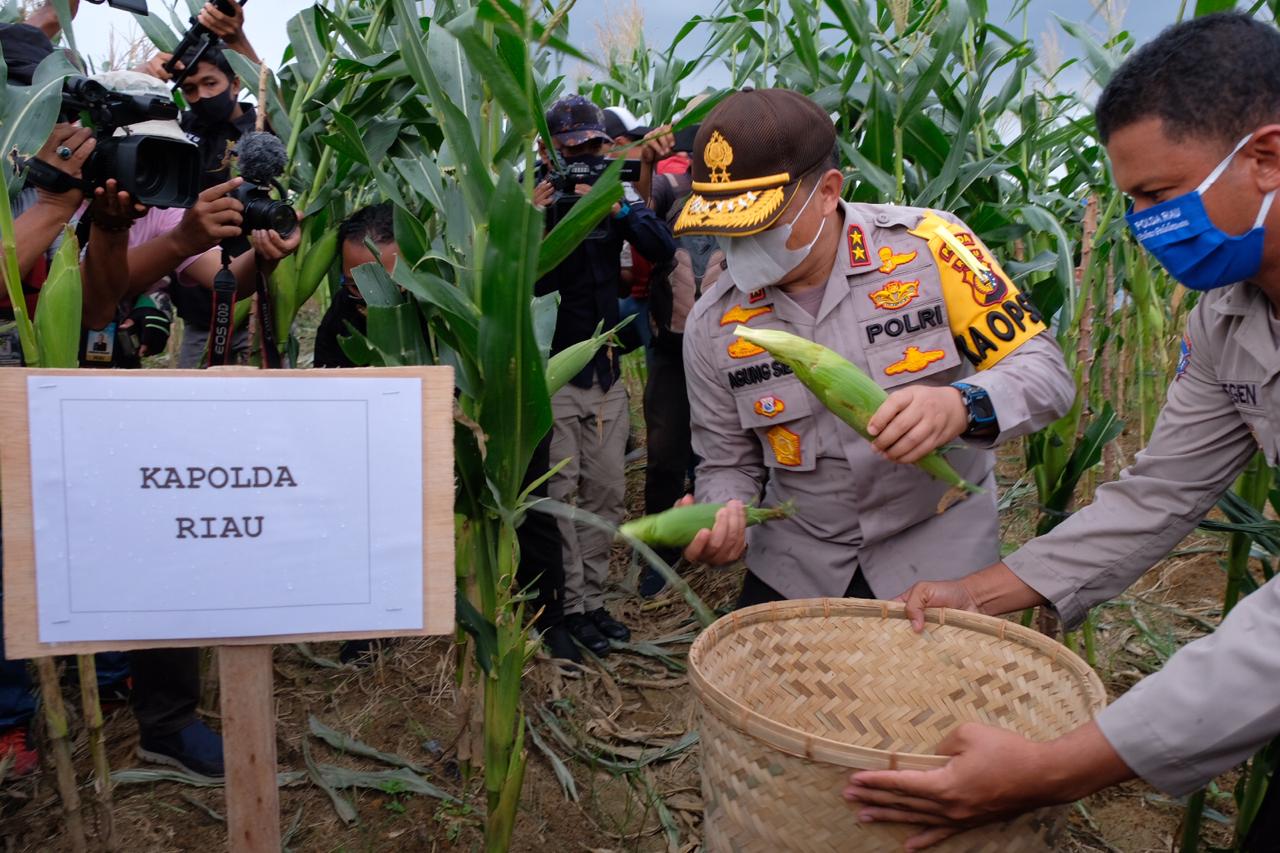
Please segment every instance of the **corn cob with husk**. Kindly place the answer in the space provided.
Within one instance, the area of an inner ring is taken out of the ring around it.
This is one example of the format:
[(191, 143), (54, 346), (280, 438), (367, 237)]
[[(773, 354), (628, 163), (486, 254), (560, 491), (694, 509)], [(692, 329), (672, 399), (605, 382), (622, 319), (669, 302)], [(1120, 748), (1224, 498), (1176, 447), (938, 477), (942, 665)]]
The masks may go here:
[[(685, 547), (693, 540), (700, 530), (713, 528), (717, 512), (726, 504), (721, 503), (680, 505), (679, 506), (627, 522), (620, 527), (620, 532), (626, 537), (637, 539), (653, 547)], [(778, 506), (766, 508), (746, 506), (747, 527), (770, 521), (789, 517), (795, 513), (792, 501)]]
[(552, 396), (588, 365), (600, 347), (612, 339), (619, 330), (634, 318), (628, 317), (607, 332), (602, 331), (604, 322), (599, 323), (592, 337), (569, 346), (549, 358), (545, 372), (548, 389), (548, 394)]
[[(766, 349), (775, 358), (790, 367), (803, 384), (833, 413), (870, 442), (873, 438), (867, 431), (867, 424), (888, 395), (884, 390), (855, 365), (831, 350), (817, 343), (780, 330), (753, 329), (739, 324), (734, 331), (737, 336)], [(936, 449), (914, 464), (935, 478), (971, 493), (982, 493), (982, 489), (964, 480)]]

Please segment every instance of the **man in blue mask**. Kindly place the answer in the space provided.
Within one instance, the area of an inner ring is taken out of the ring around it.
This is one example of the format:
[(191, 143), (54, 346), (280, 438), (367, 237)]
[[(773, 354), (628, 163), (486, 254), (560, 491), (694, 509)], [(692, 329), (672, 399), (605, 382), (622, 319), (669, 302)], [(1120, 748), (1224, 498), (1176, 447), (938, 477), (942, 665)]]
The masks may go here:
[[(1098, 102), (1095, 119), (1119, 188), (1133, 199), (1129, 225), (1140, 242), (1184, 285), (1205, 292), (1190, 314), (1175, 378), (1148, 445), (1119, 480), (1100, 487), (1092, 504), (1003, 560), (956, 582), (921, 582), (902, 597), (918, 630), (923, 628), (924, 608), (947, 607), (1001, 615), (1037, 605), (1054, 607), (1068, 631), (1079, 625), (1090, 608), (1124, 591), (1192, 531), (1260, 449), (1274, 467), (1280, 446), (1280, 238), (1272, 201), (1280, 185), (1280, 31), (1244, 14), (1218, 14), (1173, 26), (1129, 58), (1114, 74)], [(1137, 775), (1175, 798), (1188, 794), (1240, 763), (1280, 734), (1280, 580), (1272, 580), (1240, 602), (1212, 635), (1184, 647), (1157, 673), (1139, 683), (1091, 722), (1053, 742), (1035, 744), (1011, 732), (973, 724), (959, 727), (938, 750), (955, 758), (939, 771), (855, 773), (843, 793), (864, 820), (905, 821), (923, 826), (907, 849), (923, 849), (968, 826), (1079, 798)], [(1273, 780), (1243, 848), (1253, 853), (1276, 850), (1280, 832), (1280, 787)]]
[[(693, 306), (683, 343), (694, 452), (700, 457), (693, 501), (726, 504), (713, 530), (701, 532), (684, 554), (689, 560), (730, 565), (750, 547), (739, 607), (780, 599), (837, 596), (888, 599), (922, 578), (957, 578), (999, 557), (992, 447), (1047, 425), (1067, 411), (1076, 392), (1061, 353), (1034, 306), (1015, 286), (971, 229), (949, 213), (918, 208), (844, 202), (833, 121), (815, 102), (792, 91), (772, 89), (739, 91), (724, 100), (704, 120), (694, 146), (692, 195), (675, 224), (676, 234), (714, 234), (724, 251), (726, 270)], [(891, 394), (869, 424), (875, 440), (869, 442), (827, 410), (780, 361), (732, 334), (736, 325), (789, 331), (833, 349), (864, 370)], [(955, 441), (946, 458), (967, 480), (984, 485), (986, 493), (951, 503), (947, 486), (909, 464)], [(744, 531), (744, 503), (791, 501), (799, 508), (795, 517)]]

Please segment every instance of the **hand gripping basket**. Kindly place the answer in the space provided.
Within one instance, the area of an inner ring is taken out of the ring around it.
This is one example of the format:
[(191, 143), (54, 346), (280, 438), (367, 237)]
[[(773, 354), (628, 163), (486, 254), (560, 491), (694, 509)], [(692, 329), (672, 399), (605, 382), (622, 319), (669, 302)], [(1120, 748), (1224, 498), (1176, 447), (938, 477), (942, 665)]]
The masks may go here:
[[(895, 824), (863, 824), (841, 794), (850, 773), (860, 769), (930, 769), (948, 760), (930, 752), (956, 726), (968, 720), (1000, 726), (1041, 741), (1055, 738), (1090, 720), (1105, 704), (1104, 686), (1088, 666), (1058, 642), (1009, 621), (951, 610), (930, 611), (924, 635), (913, 634), (901, 604), (847, 599), (818, 599), (772, 603), (743, 609), (718, 620), (697, 639), (689, 654), (691, 682), (700, 705), (702, 782), (705, 804), (704, 839), (709, 853), (856, 851), (898, 851), (917, 828)], [(1054, 807), (961, 834), (933, 849), (950, 853), (1012, 853), (1055, 849), (1065, 828), (1066, 810)]]

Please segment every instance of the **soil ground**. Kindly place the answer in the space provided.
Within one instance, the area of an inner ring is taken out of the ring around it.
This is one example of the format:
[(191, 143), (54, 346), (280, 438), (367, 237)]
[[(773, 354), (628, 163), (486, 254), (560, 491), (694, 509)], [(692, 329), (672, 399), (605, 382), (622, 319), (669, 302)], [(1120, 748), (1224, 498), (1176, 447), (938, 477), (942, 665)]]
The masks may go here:
[[(702, 806), (697, 746), (679, 750), (679, 740), (692, 729), (693, 701), (682, 662), (695, 628), (691, 610), (671, 592), (646, 602), (634, 593), (635, 569), (621, 549), (615, 556), (615, 592), (609, 608), (636, 632), (632, 647), (567, 674), (541, 656), (529, 667), (525, 710), (547, 751), (531, 743), (514, 851), (692, 851), (699, 845)], [(482, 779), (463, 770), (467, 739), (462, 739), (453, 645), (443, 638), (387, 643), (371, 665), (359, 669), (335, 667), (337, 644), (277, 647), (275, 661), (281, 770), (307, 770), (308, 760), (367, 773), (393, 769), (387, 763), (338, 751), (308, 733), (310, 716), (340, 733), (419, 766), (421, 776), (457, 800), (447, 801), (412, 792), (394, 781), (333, 792), (350, 806), (349, 820), (342, 819), (329, 793), (307, 779), (282, 789), (281, 809), (287, 849), (300, 852), (482, 850), (479, 828), (484, 802)], [(1223, 537), (1195, 534), (1120, 599), (1098, 610), (1097, 665), (1113, 699), (1155, 668), (1173, 649), (1217, 623), (1223, 587)], [(222, 790), (169, 781), (143, 781), (115, 786), (114, 824), (122, 851), (213, 851), (225, 849)], [(1075, 809), (1065, 851), (1169, 851), (1178, 835), (1183, 807), (1139, 782), (1088, 799)], [(50, 762), (32, 779), (0, 786), (0, 837), (7, 852), (70, 850)], [(111, 764), (116, 771), (141, 766), (134, 756), (137, 729), (127, 708), (110, 711), (105, 729)], [(693, 588), (714, 609), (731, 605), (741, 573), (695, 569), (687, 575)], [(1229, 844), (1233, 778), (1218, 780), (1203, 836), (1207, 845)], [(1034, 492), (1022, 492), (1003, 514), (1006, 547), (1027, 540), (1036, 515)], [(91, 835), (97, 823), (86, 740), (79, 719), (72, 719), (75, 757)], [(1004, 449), (998, 474), (1002, 493), (1013, 487), (1022, 469), (1020, 446)], [(628, 469), (628, 513), (638, 515), (642, 461)], [(552, 752), (572, 779), (577, 799), (570, 799), (552, 767)], [(201, 713), (216, 728), (218, 702), (211, 688)], [(637, 757), (666, 748), (670, 756), (637, 769)], [(67, 692), (72, 713), (79, 699)]]

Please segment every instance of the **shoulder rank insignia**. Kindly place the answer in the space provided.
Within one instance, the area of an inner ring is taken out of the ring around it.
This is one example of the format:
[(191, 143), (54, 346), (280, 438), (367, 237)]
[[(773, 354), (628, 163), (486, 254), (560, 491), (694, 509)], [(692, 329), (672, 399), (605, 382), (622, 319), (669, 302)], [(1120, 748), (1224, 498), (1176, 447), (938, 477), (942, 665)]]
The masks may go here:
[(785, 466), (798, 466), (802, 464), (803, 456), (800, 436), (783, 425), (778, 425), (769, 429), (766, 434), (771, 447), (779, 463)]
[(766, 292), (764, 288), (760, 288), (751, 292), (748, 297), (748, 302), (753, 305), (758, 302), (763, 301), (766, 297)]
[(773, 306), (762, 306), (755, 308), (745, 308), (741, 305), (736, 305), (723, 314), (719, 324), (721, 327), (733, 324), (746, 324), (756, 317), (773, 312)]
[(881, 263), (878, 271), (886, 275), (891, 274), (900, 267), (912, 262), (917, 258), (918, 252), (912, 251), (896, 255), (890, 247), (881, 247), (878, 253)]
[(896, 310), (906, 307), (920, 295), (920, 280), (904, 281), (892, 280), (883, 287), (868, 294), (876, 308), (886, 310)]
[(785, 411), (785, 405), (783, 400), (773, 395), (768, 395), (757, 400), (754, 404), (754, 411), (759, 415), (772, 418)]
[(863, 230), (859, 225), (849, 225), (847, 234), (849, 250), (849, 265), (854, 268), (868, 266), (872, 264)]
[(755, 344), (740, 338), (734, 338), (727, 348), (728, 353), (732, 358), (737, 359), (749, 358), (764, 353), (765, 349)]
[(918, 347), (910, 346), (904, 352), (904, 358), (886, 367), (884, 373), (891, 376), (903, 373), (915, 373), (921, 371), (931, 364), (944, 358), (946, 354), (944, 350), (937, 350), (921, 351)]

